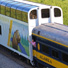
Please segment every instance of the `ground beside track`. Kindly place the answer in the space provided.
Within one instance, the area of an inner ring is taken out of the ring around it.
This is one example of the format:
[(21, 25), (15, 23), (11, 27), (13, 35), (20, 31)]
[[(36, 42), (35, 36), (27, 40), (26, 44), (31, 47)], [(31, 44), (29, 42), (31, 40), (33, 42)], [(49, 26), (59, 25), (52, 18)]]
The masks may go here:
[(24, 59), (21, 59), (21, 56), (19, 59), (19, 57), (16, 53), (15, 57), (11, 52), (12, 51), (7, 50), (6, 48), (0, 47), (0, 68), (35, 68), (30, 65), (31, 64), (26, 63), (26, 59), (22, 60)]

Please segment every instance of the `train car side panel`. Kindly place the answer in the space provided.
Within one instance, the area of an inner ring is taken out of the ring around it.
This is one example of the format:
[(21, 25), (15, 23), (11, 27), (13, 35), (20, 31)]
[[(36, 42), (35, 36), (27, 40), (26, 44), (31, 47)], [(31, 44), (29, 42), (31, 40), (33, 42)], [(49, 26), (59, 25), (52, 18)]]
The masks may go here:
[(19, 55), (20, 53), (23, 54), (29, 58), (30, 57), (29, 52), (29, 43), (27, 39), (29, 35), (28, 32), (29, 34), (28, 27), (28, 23), (22, 22), (21, 21), (10, 18), (3, 15), (0, 15), (0, 24), (2, 28), (2, 35), (0, 35), (0, 44), (1, 44), (12, 49), (15, 49), (13, 51), (17, 52), (16, 51), (20, 52)]
[(43, 62), (48, 64), (52, 66), (57, 68), (61, 68), (62, 65), (62, 68), (68, 68), (68, 66), (60, 62), (49, 57), (40, 53), (36, 51), (33, 51), (35, 57), (39, 60), (43, 61)]
[[(41, 64), (45, 67), (45, 66), (51, 68), (51, 67), (54, 68), (52, 67), (57, 68), (61, 68), (62, 65), (62, 68), (68, 68), (68, 63), (67, 58), (64, 57), (67, 56), (68, 56), (67, 51), (68, 51), (67, 47), (64, 46), (60, 44), (57, 43), (59, 42), (56, 43), (52, 41), (50, 41), (50, 40), (43, 37), (39, 35), (37, 35), (33, 33), (33, 38), (34, 36), (33, 40), (34, 39), (36, 38), (35, 42), (36, 40), (36, 48), (33, 49), (33, 55), (36, 62)], [(44, 46), (44, 47), (43, 48), (43, 46)], [(39, 61), (40, 62), (38, 62), (38, 61)]]

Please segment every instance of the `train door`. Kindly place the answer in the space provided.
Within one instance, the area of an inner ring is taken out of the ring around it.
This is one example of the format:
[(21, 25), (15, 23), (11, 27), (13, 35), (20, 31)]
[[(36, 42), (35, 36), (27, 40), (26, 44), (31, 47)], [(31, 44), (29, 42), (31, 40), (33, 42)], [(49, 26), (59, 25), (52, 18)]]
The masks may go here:
[(56, 23), (63, 24), (63, 16), (62, 9), (60, 7), (54, 6), (52, 8), (51, 6), (50, 13), (51, 23)]
[(30, 12), (29, 20), (31, 28), (32, 27), (38, 26), (37, 25), (37, 9), (33, 10)]
[[(37, 20), (38, 22), (37, 15), (37, 8), (30, 10), (30, 12), (28, 14), (28, 20), (29, 24), (27, 25), (29, 25), (28, 30), (29, 28), (29, 40), (32, 41), (32, 33), (33, 27), (34, 29), (37, 25)], [(33, 60), (33, 49), (31, 44), (29, 42), (30, 47), (29, 45), (29, 51), (30, 49), (29, 53), (30, 51), (30, 58), (32, 62)]]
[(41, 21), (40, 19), (41, 24), (47, 23), (51, 23), (50, 18), (50, 7), (48, 8), (43, 8), (39, 11), (41, 11)]

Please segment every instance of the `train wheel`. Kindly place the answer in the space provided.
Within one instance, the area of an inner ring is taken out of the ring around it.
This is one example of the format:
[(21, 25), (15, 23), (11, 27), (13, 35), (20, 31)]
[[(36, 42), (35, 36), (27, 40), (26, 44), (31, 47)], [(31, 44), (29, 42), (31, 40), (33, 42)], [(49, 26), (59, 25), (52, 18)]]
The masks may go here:
[(38, 68), (50, 68), (39, 63), (38, 64)]

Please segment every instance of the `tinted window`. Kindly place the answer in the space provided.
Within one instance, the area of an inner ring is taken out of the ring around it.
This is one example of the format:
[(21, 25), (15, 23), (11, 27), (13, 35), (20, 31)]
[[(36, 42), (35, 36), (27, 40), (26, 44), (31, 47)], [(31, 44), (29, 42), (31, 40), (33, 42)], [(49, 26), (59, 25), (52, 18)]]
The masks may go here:
[(30, 19), (36, 19), (37, 17), (37, 10), (32, 10), (30, 13)]
[(6, 16), (10, 16), (10, 8), (8, 7), (6, 7)]
[(0, 35), (3, 33), (1, 32), (2, 30), (0, 25)]
[(37, 34), (40, 35), (40, 31), (39, 30)]
[[(6, 13), (7, 16), (11, 16), (13, 18), (17, 18), (15, 19), (21, 20), (27, 23), (28, 23), (28, 13), (23, 11), (16, 10), (12, 8), (11, 9), (8, 7), (5, 8), (5, 6), (1, 6), (1, 14), (5, 15)], [(6, 12), (5, 10), (6, 8)]]
[(2, 6), (1, 4), (1, 14), (5, 15), (5, 6)]
[(56, 58), (59, 58), (58, 53), (57, 51), (53, 50), (52, 51), (52, 56)]
[(61, 16), (61, 12), (60, 9), (56, 8), (54, 8), (54, 16), (57, 17)]
[(62, 57), (63, 61), (67, 62), (68, 64), (68, 54), (62, 53)]
[(35, 42), (36, 40), (36, 36), (32, 35), (32, 38)]
[(27, 12), (23, 12), (22, 10), (22, 21), (23, 21), (27, 23), (28, 23), (28, 13)]
[(43, 9), (42, 8), (41, 13), (42, 18), (49, 18), (50, 17), (50, 13), (49, 9)]
[(11, 7), (11, 16), (12, 18), (16, 18), (16, 14), (15, 9), (12, 9)]
[(16, 15), (18, 20), (23, 20), (21, 19), (22, 17), (21, 18), (22, 11), (16, 10)]
[(0, 6), (0, 15), (1, 13), (1, 4)]
[(42, 52), (48, 54), (49, 54), (49, 47), (43, 44), (41, 45), (42, 49)]

